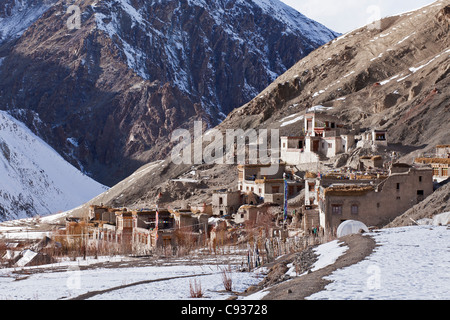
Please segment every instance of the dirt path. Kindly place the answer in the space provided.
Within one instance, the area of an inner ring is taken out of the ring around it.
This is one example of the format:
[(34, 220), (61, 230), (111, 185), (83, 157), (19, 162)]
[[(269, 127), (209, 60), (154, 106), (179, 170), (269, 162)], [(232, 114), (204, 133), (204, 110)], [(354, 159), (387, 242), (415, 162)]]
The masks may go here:
[(307, 274), (289, 281), (281, 283), (265, 290), (269, 292), (262, 300), (303, 300), (307, 297), (315, 293), (323, 290), (331, 281), (323, 279), (325, 277), (329, 275), (337, 269), (344, 268), (359, 262), (371, 254), (376, 246), (376, 242), (372, 237), (359, 235), (351, 235), (338, 239), (342, 241), (349, 247), (345, 254), (338, 258), (335, 263), (322, 269)]

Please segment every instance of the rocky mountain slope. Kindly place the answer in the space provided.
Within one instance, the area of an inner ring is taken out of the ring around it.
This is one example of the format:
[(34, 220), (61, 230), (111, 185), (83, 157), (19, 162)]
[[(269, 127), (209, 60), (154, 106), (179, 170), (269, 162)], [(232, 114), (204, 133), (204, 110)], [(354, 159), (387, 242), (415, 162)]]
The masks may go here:
[(108, 189), (96, 182), (65, 161), (59, 154), (34, 134), (23, 124), (4, 111), (0, 111), (0, 221), (24, 218), (39, 215), (46, 215), (68, 210), (80, 205)]
[[(306, 110), (317, 105), (323, 106), (349, 123), (359, 122), (363, 128), (384, 128), (389, 130), (389, 151), (395, 151), (402, 156), (402, 161), (409, 161), (418, 153), (433, 150), (436, 144), (449, 144), (448, 135), (450, 128), (449, 98), (450, 40), (448, 36), (450, 24), (450, 7), (447, 2), (438, 1), (419, 10), (383, 19), (375, 29), (368, 26), (355, 30), (328, 43), (301, 60), (248, 103), (232, 112), (217, 128), (222, 129), (273, 128), (280, 129), (281, 134), (300, 134), (303, 122), (297, 121)], [(91, 203), (101, 202), (112, 205), (151, 205), (159, 191), (171, 196), (167, 203), (175, 206), (183, 201), (194, 203), (210, 199), (212, 190), (235, 186), (237, 181), (237, 171), (234, 165), (222, 165), (178, 166), (167, 159), (161, 163), (145, 166), (135, 174), (112, 188), (113, 192), (94, 199)], [(183, 179), (187, 192), (176, 192), (175, 178), (179, 181)], [(187, 178), (194, 178), (193, 171), (199, 173), (200, 181), (191, 181), (189, 190)], [(196, 191), (190, 192), (195, 185)]]
[(205, 127), (217, 125), (230, 111), (250, 100), (296, 62), (316, 48), (334, 38), (337, 34), (309, 19), (277, 0), (166, 0), (162, 1), (118, 0), (59, 1), (53, 0), (8, 0), (0, 5), (0, 24), (2, 32), (0, 47), (0, 110), (21, 110), (19, 119), (52, 146), (70, 162), (104, 184), (112, 185), (145, 163), (164, 157), (169, 151), (168, 137), (173, 130), (195, 119), (203, 119)]
[[(450, 20), (450, 7), (447, 1), (437, 1), (432, 4), (416, 11), (386, 18), (379, 22), (379, 28), (364, 27), (348, 33), (323, 46), (300, 61), (274, 82), (249, 103), (231, 113), (221, 126), (226, 127), (246, 126), (253, 127), (272, 126), (284, 117), (302, 112), (316, 105), (328, 107), (330, 112), (336, 114), (349, 123), (360, 122), (363, 128), (381, 128), (389, 130), (389, 143), (398, 143), (428, 152), (441, 142), (448, 142), (449, 122), (449, 97), (450, 39), (448, 35)], [(281, 128), (287, 133), (292, 126), (298, 132), (298, 123)]]

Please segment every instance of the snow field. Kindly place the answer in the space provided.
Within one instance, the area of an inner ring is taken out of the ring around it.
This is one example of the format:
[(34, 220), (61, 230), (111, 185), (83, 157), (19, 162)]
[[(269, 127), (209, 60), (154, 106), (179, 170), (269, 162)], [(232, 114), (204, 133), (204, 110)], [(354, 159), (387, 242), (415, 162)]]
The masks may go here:
[(450, 299), (450, 238), (450, 230), (445, 226), (432, 227), (428, 226), (415, 226), (380, 230), (380, 232), (371, 233), (379, 246), (375, 249), (374, 253), (359, 263), (346, 268), (338, 270), (325, 279), (333, 281), (321, 292), (312, 295), (307, 299), (358, 300), (433, 300)]
[[(183, 259), (171, 261), (174, 265), (166, 265), (139, 267), (127, 267), (133, 259), (118, 256), (74, 261), (69, 261), (38, 267), (10, 268), (0, 269), (0, 300), (53, 300), (70, 299), (89, 292), (106, 290), (126, 285), (127, 287), (90, 297), (94, 300), (177, 300), (190, 299), (190, 283), (194, 284), (194, 280), (200, 283), (205, 299), (221, 300), (229, 297), (233, 294), (224, 291), (223, 278), (222, 272), (229, 269), (229, 264), (215, 264), (218, 262), (208, 259), (203, 259), (204, 265), (190, 265), (191, 259)], [(262, 280), (263, 276), (260, 270), (253, 272), (241, 272), (231, 266), (232, 291), (241, 292)], [(113, 268), (83, 269), (86, 265), (101, 262), (121, 262), (122, 268)], [(47, 267), (48, 269), (34, 273), (35, 268)], [(156, 281), (143, 284), (133, 284), (143, 281)], [(14, 273), (17, 270), (24, 270), (25, 274)]]

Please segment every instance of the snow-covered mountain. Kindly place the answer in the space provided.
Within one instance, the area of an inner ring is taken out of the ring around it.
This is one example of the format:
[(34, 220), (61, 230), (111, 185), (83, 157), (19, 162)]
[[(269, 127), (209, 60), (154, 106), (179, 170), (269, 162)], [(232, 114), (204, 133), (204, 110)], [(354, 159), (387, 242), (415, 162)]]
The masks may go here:
[(0, 110), (0, 221), (28, 217), (36, 215), (46, 215), (74, 208), (106, 190), (104, 186), (96, 182), (65, 161), (56, 151), (35, 135), (22, 123), (18, 121), (6, 112)]
[[(170, 153), (169, 137), (173, 130), (201, 117), (207, 129), (221, 122), (229, 112), (254, 98), (257, 94), (300, 59), (318, 47), (339, 35), (277, 0), (168, 0), (154, 1), (132, 0), (95, 0), (73, 1), (37, 0), (6, 0), (6, 5), (0, 5), (0, 26), (6, 32), (0, 45), (0, 110), (26, 109), (19, 119), (40, 136), (71, 163), (85, 170), (103, 184), (113, 185), (130, 174), (143, 164), (160, 159)], [(80, 25), (69, 29), (67, 23), (74, 15), (80, 18)], [(32, 122), (36, 113), (42, 122), (36, 129)], [(78, 6), (76, 11), (70, 11), (72, 5)], [(25, 13), (30, 19), (21, 18)]]

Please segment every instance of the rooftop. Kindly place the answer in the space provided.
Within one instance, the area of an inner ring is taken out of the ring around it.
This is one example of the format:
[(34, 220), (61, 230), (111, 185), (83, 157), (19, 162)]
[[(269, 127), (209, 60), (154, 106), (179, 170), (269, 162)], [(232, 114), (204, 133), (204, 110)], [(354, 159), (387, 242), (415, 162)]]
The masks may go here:
[(375, 190), (373, 186), (348, 185), (335, 185), (329, 187), (325, 189), (324, 194), (330, 196), (330, 195), (339, 196), (362, 196), (370, 192)]
[(429, 164), (435, 163), (444, 164), (450, 164), (450, 158), (416, 158), (415, 161), (416, 163)]

